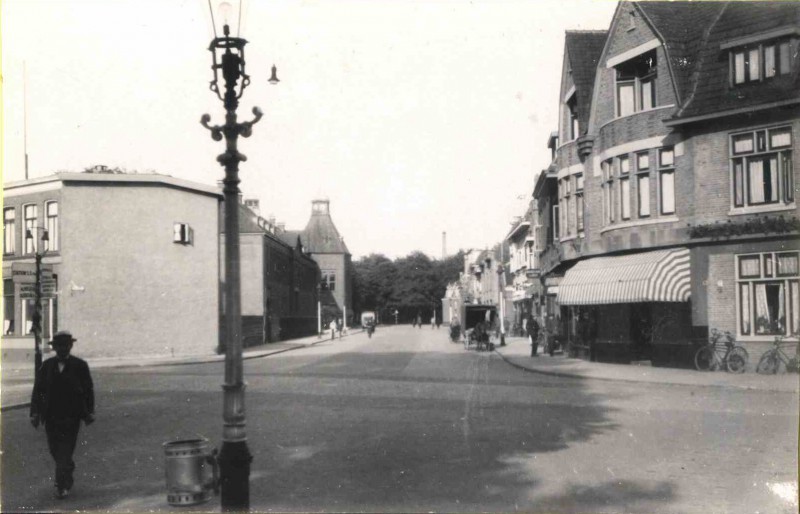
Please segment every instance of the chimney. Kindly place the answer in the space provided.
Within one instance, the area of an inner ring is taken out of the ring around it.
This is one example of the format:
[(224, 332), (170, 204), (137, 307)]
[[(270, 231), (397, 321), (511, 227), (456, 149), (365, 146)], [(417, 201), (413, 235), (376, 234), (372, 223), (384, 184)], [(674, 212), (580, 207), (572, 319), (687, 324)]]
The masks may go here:
[(253, 198), (249, 198), (244, 200), (244, 203), (246, 207), (247, 207), (257, 215), (260, 215), (260, 203), (258, 199)]
[(277, 233), (284, 233), (286, 224), (285, 222), (278, 222), (276, 226), (277, 226)]

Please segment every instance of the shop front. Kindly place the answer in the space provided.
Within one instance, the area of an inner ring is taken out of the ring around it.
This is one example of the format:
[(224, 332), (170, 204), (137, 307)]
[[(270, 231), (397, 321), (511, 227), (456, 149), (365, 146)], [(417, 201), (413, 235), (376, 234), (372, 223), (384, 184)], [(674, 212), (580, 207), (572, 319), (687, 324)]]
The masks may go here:
[(691, 338), (691, 287), (690, 252), (686, 247), (624, 255), (592, 258), (579, 262), (565, 273), (564, 279), (559, 283), (556, 297), (560, 310), (560, 326), (562, 337), (566, 340), (568, 352), (573, 356), (604, 362), (627, 362), (652, 359), (654, 347), (671, 342), (688, 342)]

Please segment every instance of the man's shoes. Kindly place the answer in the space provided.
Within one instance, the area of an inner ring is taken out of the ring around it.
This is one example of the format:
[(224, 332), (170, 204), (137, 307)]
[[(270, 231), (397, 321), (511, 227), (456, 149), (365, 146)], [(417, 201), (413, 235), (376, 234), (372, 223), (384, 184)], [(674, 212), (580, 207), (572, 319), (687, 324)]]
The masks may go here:
[(57, 488), (55, 495), (56, 499), (64, 499), (68, 497), (70, 492), (69, 489), (63, 488)]

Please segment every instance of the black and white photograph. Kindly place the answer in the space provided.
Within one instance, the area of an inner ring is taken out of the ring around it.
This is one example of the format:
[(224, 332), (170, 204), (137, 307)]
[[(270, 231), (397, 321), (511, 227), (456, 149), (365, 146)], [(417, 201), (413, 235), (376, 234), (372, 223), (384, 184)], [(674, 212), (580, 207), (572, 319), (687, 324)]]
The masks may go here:
[(800, 432), (800, 165), (800, 1), (432, 0), (3, 0), (0, 6), (3, 249), (0, 354), (0, 512), (530, 513), (737, 514), (798, 512), (798, 439)]

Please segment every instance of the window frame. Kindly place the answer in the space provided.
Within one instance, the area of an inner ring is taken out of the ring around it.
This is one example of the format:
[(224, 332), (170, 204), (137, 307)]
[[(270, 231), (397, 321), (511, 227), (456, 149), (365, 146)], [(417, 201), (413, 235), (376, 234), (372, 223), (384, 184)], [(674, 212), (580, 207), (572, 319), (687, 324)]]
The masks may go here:
[[(657, 98), (658, 56), (657, 49), (651, 49), (614, 66), (615, 84), (614, 88), (615, 98), (615, 113), (618, 118), (657, 108), (658, 104)], [(631, 102), (630, 111), (623, 112), (623, 105), (621, 92), (623, 88), (631, 88)], [(649, 85), (649, 99), (647, 108), (644, 97), (645, 91), (644, 85)], [(645, 64), (647, 68), (645, 72), (638, 68)], [(648, 59), (652, 59), (652, 63), (647, 63)]]
[[(794, 60), (792, 58), (792, 38), (782, 37), (756, 43), (731, 48), (729, 52), (729, 83), (731, 87), (738, 87), (754, 83), (768, 81), (782, 76), (791, 74)], [(767, 49), (772, 49), (772, 70), (768, 69), (767, 56)]]
[[(658, 149), (658, 192), (659, 214), (663, 216), (674, 215), (677, 209), (675, 190), (675, 151), (674, 146), (668, 146)], [(667, 198), (665, 194), (664, 178), (671, 175), (671, 185), (672, 189), (671, 202), (672, 210), (665, 210), (665, 202)], [(665, 164), (662, 158), (666, 152), (671, 152), (672, 156), (672, 163)]]
[[(53, 251), (58, 251), (60, 247), (59, 216), (59, 208), (58, 201), (53, 200), (45, 202), (45, 207), (44, 211), (45, 217), (45, 227), (48, 233), (48, 250)], [(51, 207), (55, 207), (55, 214), (51, 216)]]
[[(777, 335), (789, 336), (800, 328), (800, 281), (800, 270), (782, 274), (777, 271), (780, 256), (793, 256), (796, 260), (796, 266), (800, 266), (800, 251), (778, 251), (739, 254), (735, 255), (734, 267), (736, 286), (736, 316), (737, 334), (741, 337), (757, 339), (770, 339)], [(782, 332), (759, 332), (757, 312), (756, 288), (758, 284), (771, 285), (780, 285), (782, 289), (783, 305), (778, 305), (779, 312), (783, 310), (784, 314), (782, 322), (783, 326)], [(757, 259), (756, 264), (750, 267), (758, 270), (758, 274), (744, 274), (743, 261)], [(770, 273), (767, 266), (767, 261), (773, 262), (773, 267)]]
[[(4, 207), (3, 211), (4, 217), (4, 230), (3, 253), (5, 255), (12, 255), (16, 253), (16, 207)], [(11, 217), (7, 216), (11, 213)]]
[[(778, 207), (794, 203), (794, 176), (792, 151), (795, 135), (791, 124), (761, 127), (730, 133), (728, 138), (729, 150), (729, 172), (731, 203), (733, 209), (745, 209), (773, 206)], [(760, 193), (763, 197), (762, 201), (754, 200), (753, 186), (759, 182), (752, 178), (752, 173), (757, 173), (751, 165), (756, 162), (762, 162), (762, 181), (763, 189)], [(775, 144), (775, 135), (787, 134), (787, 142)], [(769, 170), (769, 180), (765, 173)], [(775, 169), (771, 168), (774, 159)]]
[[(36, 253), (38, 245), (37, 229), (38, 215), (38, 204), (25, 204), (22, 206), (23, 218), (23, 255), (31, 255)], [(29, 218), (28, 209), (32, 210), (33, 216)], [(29, 230), (32, 235), (31, 239), (26, 236)]]

